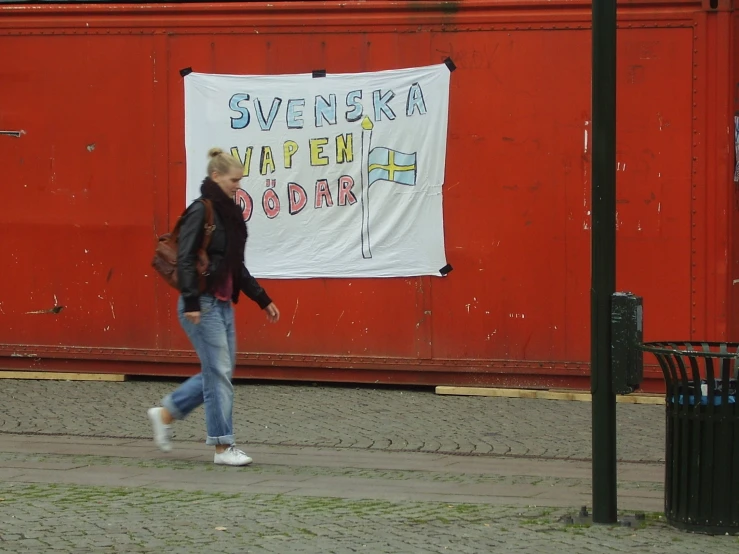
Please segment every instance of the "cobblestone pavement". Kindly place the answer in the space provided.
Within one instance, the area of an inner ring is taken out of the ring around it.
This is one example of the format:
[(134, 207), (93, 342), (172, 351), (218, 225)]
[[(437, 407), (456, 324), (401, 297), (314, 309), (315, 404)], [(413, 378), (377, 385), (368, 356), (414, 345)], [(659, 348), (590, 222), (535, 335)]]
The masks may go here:
[[(435, 395), (432, 390), (388, 389), (241, 383), (236, 384), (234, 421), (237, 440), (243, 444), (300, 445), (329, 447), (490, 454), (588, 460), (591, 455), (591, 404), (583, 402), (448, 396)], [(3, 400), (0, 410), (0, 432), (64, 434), (138, 438), (149, 437), (149, 425), (144, 411), (177, 385), (175, 381), (131, 381), (120, 383), (4, 380), (2, 384)], [(618, 404), (618, 451), (620, 459), (655, 462), (664, 459), (664, 408), (660, 406)], [(175, 424), (175, 440), (204, 441), (203, 411), (201, 407), (186, 420)]]
[[(424, 390), (241, 384), (236, 386), (236, 431), (255, 454), (255, 465), (243, 469), (215, 467), (203, 440), (202, 410), (177, 425), (176, 455), (164, 455), (153, 450), (145, 409), (174, 387), (175, 382), (137, 381), (110, 383), (5, 380), (0, 411), (0, 552), (182, 552), (367, 553), (506, 552), (587, 554), (597, 552), (691, 553), (697, 551), (733, 554), (739, 547), (737, 537), (710, 537), (684, 533), (667, 526), (657, 513), (648, 513), (643, 528), (565, 525), (559, 518), (570, 514), (589, 490), (590, 437), (590, 404), (577, 402), (438, 396)], [(620, 493), (634, 501), (659, 502), (664, 425), (662, 407), (621, 404), (619, 410), (619, 456), (644, 463), (624, 464), (626, 478), (619, 482)], [(437, 455), (442, 452), (502, 455), (494, 458)], [(531, 497), (551, 499), (553, 508)], [(443, 501), (418, 501), (435, 495)], [(507, 491), (493, 499), (489, 491)], [(471, 498), (467, 501), (449, 501), (445, 498)]]
[(570, 553), (575, 554), (597, 552), (688, 553), (698, 551), (733, 554), (739, 549), (739, 540), (734, 537), (706, 537), (681, 533), (666, 526), (653, 516), (648, 518), (644, 529), (604, 526), (581, 527), (558, 522), (566, 510), (542, 508), (514, 508), (488, 505), (373, 501), (235, 494), (224, 494), (52, 485), (0, 484), (0, 549), (4, 552), (62, 551), (67, 552), (213, 552), (236, 553), (251, 552), (372, 553), (485, 552)]

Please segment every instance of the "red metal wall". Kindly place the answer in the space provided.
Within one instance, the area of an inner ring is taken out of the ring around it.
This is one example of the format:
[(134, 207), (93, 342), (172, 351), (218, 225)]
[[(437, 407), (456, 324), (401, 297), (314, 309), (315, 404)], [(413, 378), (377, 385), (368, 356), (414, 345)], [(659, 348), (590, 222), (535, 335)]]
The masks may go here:
[[(730, 289), (730, 309), (732, 314), (739, 314), (739, 182), (733, 182), (731, 186), (732, 194), (732, 201), (728, 207), (728, 211), (730, 215), (731, 233), (730, 264), (729, 281), (727, 285)], [(732, 54), (729, 61), (732, 67), (732, 71), (729, 85), (731, 89), (731, 98), (726, 100), (731, 107), (730, 119), (733, 123), (735, 117), (739, 116), (739, 0), (733, 0), (735, 10), (731, 16), (731, 33), (730, 40)], [(734, 340), (739, 340), (739, 317), (729, 317), (729, 336)], [(733, 146), (729, 146), (729, 164), (731, 173), (733, 173), (739, 161), (739, 157), (734, 154), (735, 150)], [(731, 123), (728, 129), (732, 139), (734, 138), (735, 127)]]
[[(217, 73), (358, 72), (432, 64), (451, 56), (458, 68), (452, 79), (444, 211), (447, 255), (455, 270), (446, 278), (271, 281), (264, 283), (283, 311), (283, 321), (271, 327), (251, 303), (239, 305), (239, 376), (402, 383), (584, 386), (588, 385), (590, 244), (590, 3), (577, 0), (462, 0), (455, 2), (375, 2), (288, 2), (151, 6), (0, 6), (0, 129), (26, 131), (20, 139), (0, 135), (0, 163), (4, 176), (0, 240), (7, 261), (0, 304), (0, 367), (12, 368), (186, 375), (198, 369), (174, 315), (175, 297), (148, 268), (156, 235), (165, 231), (183, 208), (185, 176), (182, 67)], [(618, 83), (618, 287), (644, 296), (646, 339), (738, 339), (730, 312), (733, 273), (729, 269), (733, 215), (733, 137), (731, 96), (737, 77), (731, 2), (636, 0), (620, 4)]]

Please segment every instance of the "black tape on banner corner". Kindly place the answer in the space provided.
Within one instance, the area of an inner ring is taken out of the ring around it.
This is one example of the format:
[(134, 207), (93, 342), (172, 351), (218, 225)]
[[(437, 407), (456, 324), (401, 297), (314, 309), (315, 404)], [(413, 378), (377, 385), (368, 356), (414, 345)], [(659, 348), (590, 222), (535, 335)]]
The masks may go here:
[(193, 72), (193, 69), (190, 67), (186, 67), (188, 68), (184, 68), (179, 71), (180, 74), (183, 78)]
[(320, 69), (318, 70), (314, 70), (312, 73), (312, 77), (315, 78), (321, 78), (326, 77), (327, 73), (325, 69)]
[(442, 275), (440, 276), (445, 276), (449, 274), (453, 269), (453, 268), (449, 263), (442, 268), (438, 272)]
[(456, 66), (450, 57), (447, 57), (444, 61), (444, 63), (448, 68), (450, 72), (454, 72), (457, 67)]

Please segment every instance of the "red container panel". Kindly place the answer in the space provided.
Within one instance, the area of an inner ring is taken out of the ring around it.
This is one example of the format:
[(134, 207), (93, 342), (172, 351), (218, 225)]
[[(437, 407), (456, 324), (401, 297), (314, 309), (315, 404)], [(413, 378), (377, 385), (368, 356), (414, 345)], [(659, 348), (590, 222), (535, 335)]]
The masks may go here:
[[(294, 379), (441, 384), (509, 384), (551, 386), (586, 386), (588, 380), (590, 256), (590, 2), (481, 0), (397, 3), (381, 2), (291, 2), (149, 6), (0, 6), (0, 52), (24, 52), (24, 57), (0, 55), (0, 129), (24, 129), (22, 138), (0, 136), (0, 161), (6, 172), (5, 210), (0, 222), (0, 239), (10, 260), (0, 310), (0, 366), (16, 368), (189, 375), (197, 369), (188, 343), (175, 319), (175, 297), (148, 267), (156, 235), (167, 230), (183, 207), (185, 172), (182, 68), (215, 73), (271, 74), (304, 72), (323, 67), (332, 73), (382, 70), (437, 63), (449, 55), (458, 67), (452, 77), (444, 209), (447, 256), (455, 270), (446, 278), (264, 281), (283, 312), (282, 323), (271, 327), (249, 302), (239, 306), (239, 375)], [(730, 48), (736, 21), (728, 2), (662, 1), (622, 3), (618, 41), (618, 287), (644, 296), (646, 339), (728, 339), (732, 272), (727, 270), (732, 224), (733, 133), (730, 94), (739, 69)], [(659, 375), (652, 366), (648, 373), (658, 387)]]

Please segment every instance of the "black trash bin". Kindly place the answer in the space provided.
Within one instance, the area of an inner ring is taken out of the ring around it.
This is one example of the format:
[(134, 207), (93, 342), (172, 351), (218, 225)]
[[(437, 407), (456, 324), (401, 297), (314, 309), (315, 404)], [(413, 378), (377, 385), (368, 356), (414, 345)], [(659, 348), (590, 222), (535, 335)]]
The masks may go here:
[(739, 534), (739, 405), (737, 395), (737, 360), (739, 356), (739, 343), (703, 343), (648, 343), (643, 345), (643, 350), (654, 354), (662, 369), (666, 383), (666, 436), (665, 515), (668, 522), (674, 526), (689, 531), (711, 534)]

